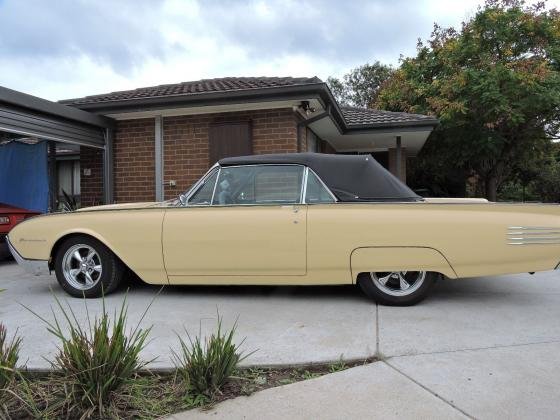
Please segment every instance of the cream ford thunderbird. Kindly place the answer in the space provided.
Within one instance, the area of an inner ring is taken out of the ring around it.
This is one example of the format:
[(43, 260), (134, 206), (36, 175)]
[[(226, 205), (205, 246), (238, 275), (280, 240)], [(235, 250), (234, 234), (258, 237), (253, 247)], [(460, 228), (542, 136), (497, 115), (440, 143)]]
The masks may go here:
[(307, 285), (358, 284), (367, 295), (383, 304), (408, 305), (416, 303), (426, 296), (437, 277), (458, 278), (550, 270), (558, 267), (560, 260), (560, 207), (556, 205), (520, 205), (489, 203), (484, 200), (452, 199), (422, 199), (369, 156), (361, 155), (304, 154), (263, 155), (222, 159), (186, 193), (175, 200), (159, 203), (108, 205), (36, 217), (22, 223), (9, 233), (8, 243), (16, 260), (36, 273), (54, 271), (61, 286), (72, 296), (98, 297), (116, 289), (127, 267), (149, 284)]

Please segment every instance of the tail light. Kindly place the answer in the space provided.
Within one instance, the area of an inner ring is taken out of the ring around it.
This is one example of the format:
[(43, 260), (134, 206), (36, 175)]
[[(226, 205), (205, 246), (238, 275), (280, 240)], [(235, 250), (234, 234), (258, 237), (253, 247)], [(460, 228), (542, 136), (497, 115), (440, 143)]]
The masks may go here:
[(5, 215), (0, 215), (0, 225), (3, 225), (10, 224), (10, 220), (9, 216)]

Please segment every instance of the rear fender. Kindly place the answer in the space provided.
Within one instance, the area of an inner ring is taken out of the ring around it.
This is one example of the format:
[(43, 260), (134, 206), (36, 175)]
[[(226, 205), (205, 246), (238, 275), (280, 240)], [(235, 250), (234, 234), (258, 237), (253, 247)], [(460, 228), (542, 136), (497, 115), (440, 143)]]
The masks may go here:
[(440, 273), (450, 278), (457, 278), (458, 276), (447, 259), (442, 253), (435, 249), (427, 247), (361, 247), (353, 250), (351, 254), (351, 271), (353, 282), (355, 282), (359, 273), (366, 272), (414, 271), (427, 271)]

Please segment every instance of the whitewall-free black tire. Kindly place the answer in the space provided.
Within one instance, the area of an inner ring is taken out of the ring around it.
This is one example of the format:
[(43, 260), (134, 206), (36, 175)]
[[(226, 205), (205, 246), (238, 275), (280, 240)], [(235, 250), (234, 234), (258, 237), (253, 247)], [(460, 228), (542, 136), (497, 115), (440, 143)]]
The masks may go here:
[(94, 238), (84, 235), (76, 235), (65, 240), (58, 248), (55, 257), (54, 266), (57, 280), (63, 289), (69, 294), (75, 297), (97, 298), (110, 293), (117, 288), (123, 276), (125, 265), (103, 244)]
[(408, 306), (413, 305), (423, 300), (429, 293), (439, 274), (434, 272), (410, 271), (402, 271), (398, 272), (379, 272), (361, 273), (358, 278), (358, 283), (363, 292), (369, 297), (381, 304), (395, 306)]

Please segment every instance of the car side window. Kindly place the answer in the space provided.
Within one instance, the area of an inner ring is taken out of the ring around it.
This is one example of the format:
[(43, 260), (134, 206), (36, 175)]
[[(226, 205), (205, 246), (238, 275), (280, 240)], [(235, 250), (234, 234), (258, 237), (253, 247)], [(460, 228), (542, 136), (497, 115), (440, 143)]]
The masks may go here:
[(335, 201), (332, 196), (323, 184), (315, 174), (309, 169), (307, 181), (305, 200), (305, 203), (311, 204), (318, 203), (334, 203)]
[(221, 169), (212, 205), (272, 205), (295, 204), (300, 203), (304, 168), (297, 165), (259, 165), (255, 166), (226, 167)]
[(196, 205), (198, 206), (211, 205), (214, 189), (218, 175), (218, 170), (215, 170), (204, 182), (198, 189), (189, 199), (187, 205), (192, 206)]

